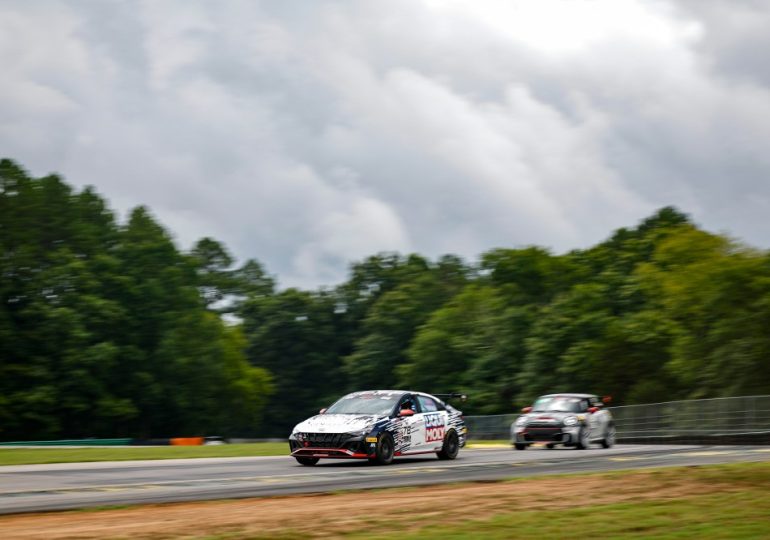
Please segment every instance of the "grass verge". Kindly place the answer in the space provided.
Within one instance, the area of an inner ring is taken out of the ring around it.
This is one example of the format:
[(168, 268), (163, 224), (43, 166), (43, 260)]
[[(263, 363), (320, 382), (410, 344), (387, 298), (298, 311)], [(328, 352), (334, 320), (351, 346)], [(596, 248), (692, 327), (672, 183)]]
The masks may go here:
[[(770, 462), (664, 468), (645, 471), (621, 471), (580, 475), (562, 475), (541, 479), (517, 479), (497, 484), (521, 489), (520, 506), (490, 505), (485, 510), (468, 499), (468, 504), (451, 508), (433, 508), (416, 513), (405, 512), (399, 516), (388, 515), (386, 519), (370, 514), (364, 525), (346, 525), (331, 533), (349, 539), (382, 540), (395, 537), (408, 540), (442, 540), (534, 538), (551, 538), (556, 539), (580, 537), (610, 539), (770, 539)], [(235, 540), (264, 538), (279, 539), (309, 535), (307, 530), (284, 529), (265, 535), (233, 531), (220, 535), (201, 537), (207, 539)], [(544, 498), (539, 485), (561, 480), (568, 486), (564, 494), (557, 489), (549, 490)], [(401, 491), (403, 499), (409, 501), (409, 489)], [(472, 484), (460, 484), (456, 488), (461, 491)], [(634, 494), (633, 484), (638, 486), (639, 493)], [(582, 482), (586, 491), (578, 489)]]
[[(229, 457), (266, 456), (280, 456), (289, 455), (288, 443), (282, 442), (266, 443), (233, 444), (205, 446), (165, 446), (143, 447), (104, 447), (78, 448), (60, 447), (34, 448), (0, 447), (0, 465), (15, 465), (82, 462), (173, 459)], [(468, 448), (500, 448), (511, 446), (503, 441), (470, 441)]]
[[(608, 539), (648, 538), (663, 539), (757, 539), (770, 537), (770, 498), (767, 492), (760, 496), (753, 489), (741, 492), (712, 495), (690, 495), (677, 500), (634, 502), (595, 505), (588, 503), (582, 507), (550, 511), (545, 510), (511, 511), (483, 519), (470, 520), (453, 525), (431, 525), (409, 530), (393, 530), (401, 539), (440, 540), (483, 538), (493, 539), (528, 538), (572, 538), (577, 536)], [(347, 538), (385, 539), (393, 536), (358, 532)]]
[(191, 458), (237, 457), (258, 456), (273, 456), (288, 455), (288, 444), (281, 442), (265, 442), (263, 443), (235, 444), (203, 446), (116, 447), (70, 448), (0, 448), (0, 465), (10, 465), (110, 461), (153, 460)]

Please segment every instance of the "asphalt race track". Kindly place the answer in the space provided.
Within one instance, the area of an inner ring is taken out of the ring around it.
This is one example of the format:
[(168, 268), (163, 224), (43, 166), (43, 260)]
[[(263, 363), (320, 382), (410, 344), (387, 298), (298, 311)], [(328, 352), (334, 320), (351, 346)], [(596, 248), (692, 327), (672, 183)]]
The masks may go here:
[(619, 445), (607, 450), (596, 447), (587, 450), (531, 448), (525, 451), (516, 451), (509, 448), (463, 449), (456, 460), (447, 462), (434, 457), (397, 459), (390, 466), (371, 466), (366, 461), (322, 460), (316, 467), (303, 467), (289, 457), (224, 458), (12, 466), (0, 467), (0, 514), (68, 509), (101, 506), (265, 496), (471, 481), (565, 473), (608, 471), (612, 470), (770, 460), (770, 447), (746, 446), (670, 446)]

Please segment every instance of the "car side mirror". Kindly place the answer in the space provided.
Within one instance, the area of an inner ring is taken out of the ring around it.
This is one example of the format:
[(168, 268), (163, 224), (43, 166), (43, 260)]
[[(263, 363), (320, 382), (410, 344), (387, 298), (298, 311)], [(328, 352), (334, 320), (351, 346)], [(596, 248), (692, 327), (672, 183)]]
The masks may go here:
[(532, 411), (532, 407), (530, 405), (529, 407), (525, 407), (521, 409), (521, 412), (525, 414), (527, 414), (531, 412)]
[(322, 408), (321, 410), (320, 408), (319, 414), (325, 414), (327, 410), (326, 408)]
[(403, 409), (399, 411), (399, 416), (401, 417), (405, 417), (412, 416), (416, 413), (413, 410), (409, 409)]
[(588, 410), (588, 412), (593, 414), (594, 413), (598, 411), (599, 411), (599, 407), (590, 407)]

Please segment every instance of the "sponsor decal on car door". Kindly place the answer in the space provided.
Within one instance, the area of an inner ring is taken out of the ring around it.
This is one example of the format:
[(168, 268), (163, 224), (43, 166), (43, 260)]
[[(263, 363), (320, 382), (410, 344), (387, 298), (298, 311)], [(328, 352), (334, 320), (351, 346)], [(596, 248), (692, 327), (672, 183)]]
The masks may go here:
[(424, 449), (430, 449), (439, 446), (443, 443), (446, 429), (446, 413), (442, 411), (433, 412), (425, 414), (425, 442)]

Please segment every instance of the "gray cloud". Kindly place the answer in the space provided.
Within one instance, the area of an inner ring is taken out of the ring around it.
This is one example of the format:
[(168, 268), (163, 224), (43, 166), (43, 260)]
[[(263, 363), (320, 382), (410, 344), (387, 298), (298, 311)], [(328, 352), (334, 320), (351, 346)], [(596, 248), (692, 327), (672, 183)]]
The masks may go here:
[(770, 159), (762, 147), (770, 134), (770, 101), (764, 32), (770, 9), (759, 3), (600, 0), (580, 2), (430, 1), (285, 3), (238, 0), (217, 3), (180, 1), (67, 3), (53, 2), (5, 2), (0, 7), (0, 61), (5, 68), (0, 88), (0, 148), (37, 175), (56, 170), (78, 185), (93, 184), (121, 211), (146, 203), (186, 248), (206, 234), (224, 241), (240, 259), (256, 257), (287, 286), (315, 287), (343, 281), (348, 263), (381, 250), (415, 251), (431, 256), (452, 252), (471, 259), (491, 247), (539, 244), (559, 251), (592, 245), (618, 227), (633, 224), (662, 205), (676, 204), (703, 225), (767, 248)]

